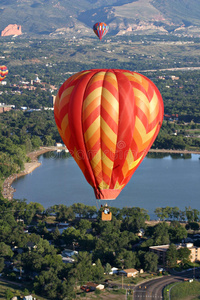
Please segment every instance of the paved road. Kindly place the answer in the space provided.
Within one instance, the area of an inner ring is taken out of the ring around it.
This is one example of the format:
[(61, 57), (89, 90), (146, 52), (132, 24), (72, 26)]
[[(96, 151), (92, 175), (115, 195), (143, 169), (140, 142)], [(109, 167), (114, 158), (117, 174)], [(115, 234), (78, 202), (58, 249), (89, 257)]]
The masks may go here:
[(143, 300), (158, 299), (163, 299), (163, 290), (165, 286), (175, 282), (183, 281), (183, 278), (179, 276), (167, 276), (160, 278), (151, 280), (142, 284), (138, 285), (134, 288), (134, 292), (133, 299), (135, 300), (139, 300), (139, 299)]

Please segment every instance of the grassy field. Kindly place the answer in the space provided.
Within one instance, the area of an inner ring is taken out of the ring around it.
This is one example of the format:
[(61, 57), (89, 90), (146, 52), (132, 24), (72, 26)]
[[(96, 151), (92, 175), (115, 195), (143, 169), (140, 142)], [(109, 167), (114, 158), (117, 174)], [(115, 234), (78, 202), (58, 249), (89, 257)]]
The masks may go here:
[(192, 283), (188, 282), (174, 283), (167, 286), (164, 290), (164, 300), (169, 300), (169, 289), (170, 291), (170, 299), (173, 300), (196, 300), (200, 299), (200, 282), (198, 281), (193, 281)]

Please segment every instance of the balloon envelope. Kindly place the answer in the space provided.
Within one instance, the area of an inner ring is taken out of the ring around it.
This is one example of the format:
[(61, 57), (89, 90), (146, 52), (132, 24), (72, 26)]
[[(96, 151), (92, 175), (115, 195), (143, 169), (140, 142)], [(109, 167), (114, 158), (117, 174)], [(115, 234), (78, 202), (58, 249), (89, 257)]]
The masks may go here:
[(100, 40), (102, 39), (102, 37), (106, 35), (108, 31), (109, 27), (108, 25), (103, 22), (98, 22), (94, 24), (93, 29), (93, 30)]
[(1, 82), (4, 78), (5, 80), (6, 75), (7, 77), (8, 71), (8, 70), (6, 66), (4, 65), (2, 66), (0, 66), (0, 80)]
[(93, 187), (97, 199), (115, 199), (128, 182), (135, 171), (146, 155), (154, 141), (160, 129), (163, 118), (164, 107), (161, 95), (156, 86), (146, 77), (138, 73), (125, 70), (111, 69), (98, 69), (94, 70), (88, 70), (77, 73), (66, 80), (60, 88), (56, 97), (54, 109), (54, 113), (56, 124), (63, 141), (80, 168), (88, 182)]

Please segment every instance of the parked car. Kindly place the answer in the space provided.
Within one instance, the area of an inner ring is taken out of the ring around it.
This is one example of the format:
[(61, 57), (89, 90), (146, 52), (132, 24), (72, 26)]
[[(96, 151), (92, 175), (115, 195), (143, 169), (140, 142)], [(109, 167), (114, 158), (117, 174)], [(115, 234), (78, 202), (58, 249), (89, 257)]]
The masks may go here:
[(84, 285), (80, 287), (82, 288), (81, 289), (85, 291), (85, 292), (89, 292), (90, 290), (90, 288), (88, 286)]

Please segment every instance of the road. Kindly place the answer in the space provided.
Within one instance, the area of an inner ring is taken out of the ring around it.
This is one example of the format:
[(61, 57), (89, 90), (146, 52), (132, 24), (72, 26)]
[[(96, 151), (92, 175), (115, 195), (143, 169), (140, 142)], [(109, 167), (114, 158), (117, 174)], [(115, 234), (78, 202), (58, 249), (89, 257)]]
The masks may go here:
[(182, 280), (184, 279), (180, 276), (165, 276), (165, 277), (154, 279), (136, 286), (134, 289), (134, 293), (133, 298), (134, 300), (139, 299), (143, 300), (148, 299), (148, 300), (153, 299), (163, 299), (163, 291), (164, 287), (174, 282), (184, 281)]
[(184, 280), (184, 278), (199, 278), (200, 276), (200, 268), (192, 268), (183, 272), (179, 273), (151, 280), (135, 286), (134, 291), (133, 299), (135, 300), (144, 299), (142, 300), (149, 299), (147, 300), (154, 299), (163, 299), (163, 291), (164, 287), (174, 282), (180, 282)]

